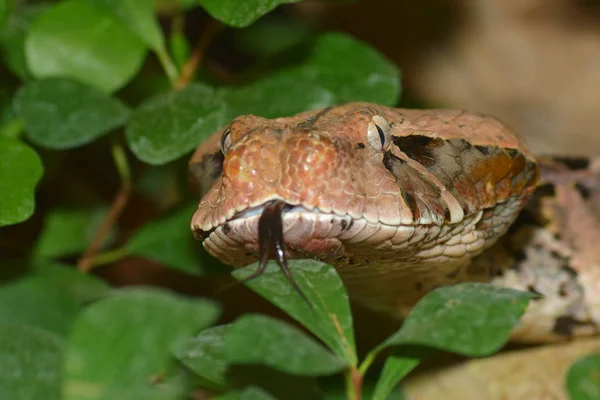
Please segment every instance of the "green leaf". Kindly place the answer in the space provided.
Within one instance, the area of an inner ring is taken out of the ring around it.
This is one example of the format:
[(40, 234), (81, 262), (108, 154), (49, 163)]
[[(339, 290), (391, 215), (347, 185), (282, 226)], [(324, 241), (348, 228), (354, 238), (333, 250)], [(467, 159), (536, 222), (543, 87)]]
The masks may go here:
[(231, 392), (224, 395), (212, 398), (215, 400), (276, 400), (276, 398), (272, 396), (267, 392), (259, 388), (255, 387), (248, 387), (242, 391), (236, 392)]
[[(294, 289), (275, 263), (271, 261), (262, 275), (245, 283), (253, 290), (261, 295), (301, 323), (326, 344), (336, 355), (345, 360), (351, 365), (355, 365), (357, 360), (352, 322), (352, 316), (346, 291), (334, 267), (317, 261), (309, 260), (290, 260), (289, 265), (292, 275), (312, 305), (311, 308)], [(235, 270), (232, 274), (236, 279), (240, 280), (253, 274), (259, 263), (254, 263), (242, 269)]]
[(373, 49), (364, 43), (345, 35), (337, 33), (323, 34), (312, 43), (305, 57), (291, 67), (279, 69), (268, 76), (241, 88), (230, 87), (221, 89), (219, 93), (229, 108), (228, 118), (243, 114), (254, 114), (269, 118), (285, 116), (342, 102), (359, 101), (371, 102), (386, 105), (394, 105), (398, 100), (400, 88), (399, 72), (396, 67)]
[(399, 350), (397, 353), (392, 353), (386, 360), (375, 388), (372, 398), (372, 400), (384, 400), (389, 399), (390, 395), (397, 386), (400, 381), (419, 365), (422, 360), (434, 353), (433, 349), (423, 348), (420, 349), (414, 348), (411, 355), (406, 354), (406, 349)]
[(189, 274), (200, 275), (203, 270), (198, 254), (201, 244), (194, 239), (189, 226), (191, 218), (198, 204), (190, 204), (164, 217), (152, 221), (141, 228), (127, 243), (125, 247), (130, 254), (150, 259)]
[(180, 70), (190, 56), (191, 51), (190, 44), (187, 38), (184, 33), (180, 32), (173, 32), (170, 36), (169, 41), (169, 45), (172, 56), (175, 63), (178, 69)]
[(15, 115), (13, 109), (13, 91), (9, 88), (3, 86), (0, 81), (0, 136), (2, 136), (18, 140), (22, 132), (22, 123)]
[(285, 4), (298, 2), (300, 0), (246, 0), (242, 1), (236, 0), (197, 0), (198, 3), (213, 17), (228, 25), (240, 28), (248, 26), (264, 15), (268, 13), (280, 5)]
[(386, 105), (395, 105), (398, 100), (400, 89), (400, 73), (394, 65), (374, 49), (365, 43), (349, 36), (339, 33), (330, 33), (320, 36), (314, 43), (311, 52), (302, 65), (300, 65), (292, 70), (293, 74), (307, 81), (314, 80), (335, 95), (337, 102), (363, 101)]
[(190, 380), (183, 375), (171, 353), (185, 339), (212, 324), (218, 315), (217, 305), (204, 300), (186, 298), (162, 291), (147, 288), (143, 289), (121, 290), (113, 296), (88, 307), (76, 321), (70, 335), (67, 351), (65, 393), (68, 400), (97, 398), (102, 399), (183, 399), (189, 388)]
[(109, 13), (143, 41), (152, 49), (156, 51), (165, 48), (165, 42), (159, 25), (154, 15), (154, 6), (157, 0), (88, 0), (99, 8)]
[(566, 385), (570, 400), (593, 400), (600, 399), (600, 354), (593, 354), (578, 360), (569, 369), (566, 380)]
[(200, 83), (194, 83), (180, 91), (174, 91), (156, 96), (143, 103), (139, 108), (135, 110), (126, 128), (126, 135), (129, 146), (135, 155), (142, 161), (155, 165), (164, 164), (174, 160), (189, 152), (203, 140), (222, 126), (225, 122), (225, 108), (223, 102), (216, 95), (213, 89)]
[(45, 216), (44, 221), (44, 227), (38, 237), (34, 252), (34, 257), (47, 258), (56, 258), (76, 255), (86, 249), (99, 227), (108, 211), (106, 207), (76, 210), (72, 209), (57, 209), (49, 211)]
[(431, 292), (418, 302), (404, 322), (403, 327), (369, 354), (367, 358), (372, 359), (382, 349), (393, 346), (424, 346), (428, 349), (422, 349), (415, 354), (405, 354), (406, 347), (396, 348), (396, 355), (387, 362), (376, 387), (375, 400), (384, 400), (394, 386), (424, 358), (431, 353), (431, 348), (443, 350), (473, 357), (487, 356), (497, 351), (506, 343), (513, 327), (518, 323), (526, 308), (530, 299), (535, 298), (534, 294), (478, 283), (462, 283), (452, 286), (439, 288)]
[(21, 222), (29, 218), (33, 213), (35, 204), (34, 199), (34, 191), (37, 184), (41, 178), (43, 173), (43, 168), (40, 158), (34, 150), (22, 142), (6, 137), (0, 136), (0, 194), (0, 226), (13, 224)]
[(240, 318), (232, 325), (225, 337), (225, 355), (230, 364), (261, 364), (294, 375), (316, 376), (333, 374), (344, 370), (347, 366), (347, 362), (337, 357), (298, 329), (281, 321), (266, 316), (256, 315), (248, 315)]
[(17, 324), (34, 326), (61, 335), (66, 335), (69, 330), (74, 319), (87, 304), (108, 295), (110, 287), (102, 281), (90, 275), (84, 274), (72, 268), (60, 264), (40, 261), (27, 264), (23, 261), (16, 261), (4, 260), (2, 264), (0, 290), (0, 324)]
[(203, 330), (196, 337), (185, 340), (174, 352), (176, 357), (185, 365), (206, 381), (221, 387), (225, 387), (227, 382), (226, 374), (227, 364), (225, 357), (225, 335), (229, 330), (232, 325), (223, 325)]
[(531, 293), (479, 283), (461, 283), (456, 285), (437, 289), (425, 296), (414, 308), (404, 322), (402, 328), (384, 342), (382, 347), (405, 345), (421, 345), (473, 357), (487, 356), (497, 351), (505, 344), (513, 327), (518, 323), (530, 300), (536, 296)]
[(147, 48), (142, 41), (119, 22), (113, 18), (111, 14), (95, 6), (87, 0), (67, 0), (56, 3), (34, 22), (26, 38), (25, 51), (29, 69), (36, 78), (59, 76), (70, 77), (97, 87), (108, 92), (114, 91), (126, 84), (137, 72), (143, 63)]
[[(240, 88), (225, 88), (219, 90), (219, 94), (228, 107), (227, 121), (240, 115), (249, 114), (257, 115), (267, 118), (276, 118), (284, 116), (290, 116), (304, 111), (320, 109), (336, 102), (335, 96), (316, 82), (299, 80), (296, 76), (286, 75), (275, 75)], [(285, 96), (280, 95), (285, 92)]]
[(260, 388), (277, 399), (294, 400), (317, 399), (322, 399), (323, 395), (317, 380), (315, 377), (301, 376), (295, 376), (261, 365), (230, 365), (227, 371), (228, 382), (231, 382), (231, 387), (236, 388), (246, 388), (250, 386)]
[(314, 34), (308, 23), (297, 19), (285, 18), (265, 18), (252, 25), (244, 30), (236, 31), (236, 42), (241, 51), (261, 57), (265, 57), (272, 56), (299, 45)]
[(12, 0), (0, 0), (0, 32), (1, 32), (4, 26), (6, 20), (11, 10), (12, 3), (11, 5)]
[(0, 325), (0, 332), (0, 377), (0, 399), (31, 400), (59, 400), (62, 366), (63, 343), (56, 335), (33, 327), (13, 325)]
[(38, 81), (33, 81), (23, 87), (17, 95), (15, 104), (17, 113), (24, 123), (28, 138), (38, 145), (54, 149), (68, 149), (86, 144), (124, 124), (129, 115), (129, 109), (118, 100), (113, 98), (97, 89), (71, 80), (62, 78), (52, 78)]
[(0, 34), (0, 52), (7, 68), (18, 77), (24, 80), (29, 79), (29, 73), (27, 69), (25, 57), (25, 38), (33, 21), (44, 11), (49, 8), (49, 3), (37, 3), (35, 4), (28, 4), (13, 11), (8, 17), (5, 28)]

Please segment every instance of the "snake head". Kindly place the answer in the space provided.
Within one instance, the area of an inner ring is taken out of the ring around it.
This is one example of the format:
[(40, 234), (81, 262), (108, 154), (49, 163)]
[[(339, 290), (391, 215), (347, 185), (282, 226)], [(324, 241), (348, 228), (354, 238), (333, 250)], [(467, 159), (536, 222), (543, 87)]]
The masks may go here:
[(284, 246), (287, 256), (298, 258), (315, 258), (341, 265), (353, 265), (402, 263), (416, 265), (474, 256), (488, 246), (509, 227), (537, 182), (537, 166), (520, 142), (505, 126), (493, 118), (451, 110), (403, 110), (362, 103), (351, 103), (285, 118), (266, 119), (251, 115), (238, 117), (197, 149), (190, 165), (192, 173), (205, 189), (191, 223), (192, 230), (210, 253), (229, 264), (238, 266), (250, 263), (260, 257), (259, 219), (267, 204), (285, 204), (281, 211)]

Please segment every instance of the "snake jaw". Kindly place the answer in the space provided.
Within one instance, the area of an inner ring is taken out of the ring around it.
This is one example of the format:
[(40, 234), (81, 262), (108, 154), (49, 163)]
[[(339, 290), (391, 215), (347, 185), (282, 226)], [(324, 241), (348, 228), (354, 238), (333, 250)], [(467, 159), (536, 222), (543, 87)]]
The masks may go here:
[(287, 261), (283, 229), (283, 214), (287, 208), (291, 208), (288, 204), (280, 200), (273, 200), (266, 203), (263, 208), (258, 223), (259, 265), (255, 272), (241, 281), (247, 282), (261, 275), (266, 269), (267, 263), (270, 259), (274, 258), (289, 282), (296, 291), (310, 307), (311, 304), (294, 279), (289, 268)]

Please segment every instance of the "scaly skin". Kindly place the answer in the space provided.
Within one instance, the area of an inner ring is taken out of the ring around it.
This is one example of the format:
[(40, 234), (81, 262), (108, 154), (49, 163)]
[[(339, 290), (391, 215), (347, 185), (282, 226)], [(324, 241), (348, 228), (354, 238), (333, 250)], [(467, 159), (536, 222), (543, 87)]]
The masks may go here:
[(396, 109), (365, 103), (352, 103), (272, 120), (251, 116), (240, 116), (198, 148), (191, 161), (191, 171), (206, 187), (190, 227), (212, 255), (233, 266), (242, 266), (257, 260), (257, 227), (261, 206), (277, 198), (295, 207), (284, 214), (284, 233), (287, 255), (291, 258), (314, 258), (331, 263), (338, 268), (351, 296), (374, 308), (404, 314), (427, 292), (437, 287), (461, 281), (489, 281), (498, 271), (494, 268), (476, 268), (470, 260), (491, 246), (505, 233), (535, 189), (539, 173), (535, 160), (511, 131), (497, 120), (490, 117), (453, 110), (418, 110)]

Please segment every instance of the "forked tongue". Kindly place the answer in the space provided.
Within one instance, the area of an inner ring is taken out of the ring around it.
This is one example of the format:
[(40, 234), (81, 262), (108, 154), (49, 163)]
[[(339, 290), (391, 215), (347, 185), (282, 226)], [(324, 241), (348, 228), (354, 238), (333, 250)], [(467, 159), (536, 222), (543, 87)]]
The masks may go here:
[(257, 270), (251, 275), (241, 281), (246, 282), (259, 276), (263, 273), (269, 260), (274, 258), (277, 262), (282, 271), (296, 292), (312, 307), (312, 305), (302, 291), (293, 277), (288, 266), (284, 247), (283, 224), (282, 215), (288, 205), (284, 201), (278, 200), (272, 200), (266, 203), (259, 219), (258, 226), (259, 258), (260, 261)]

